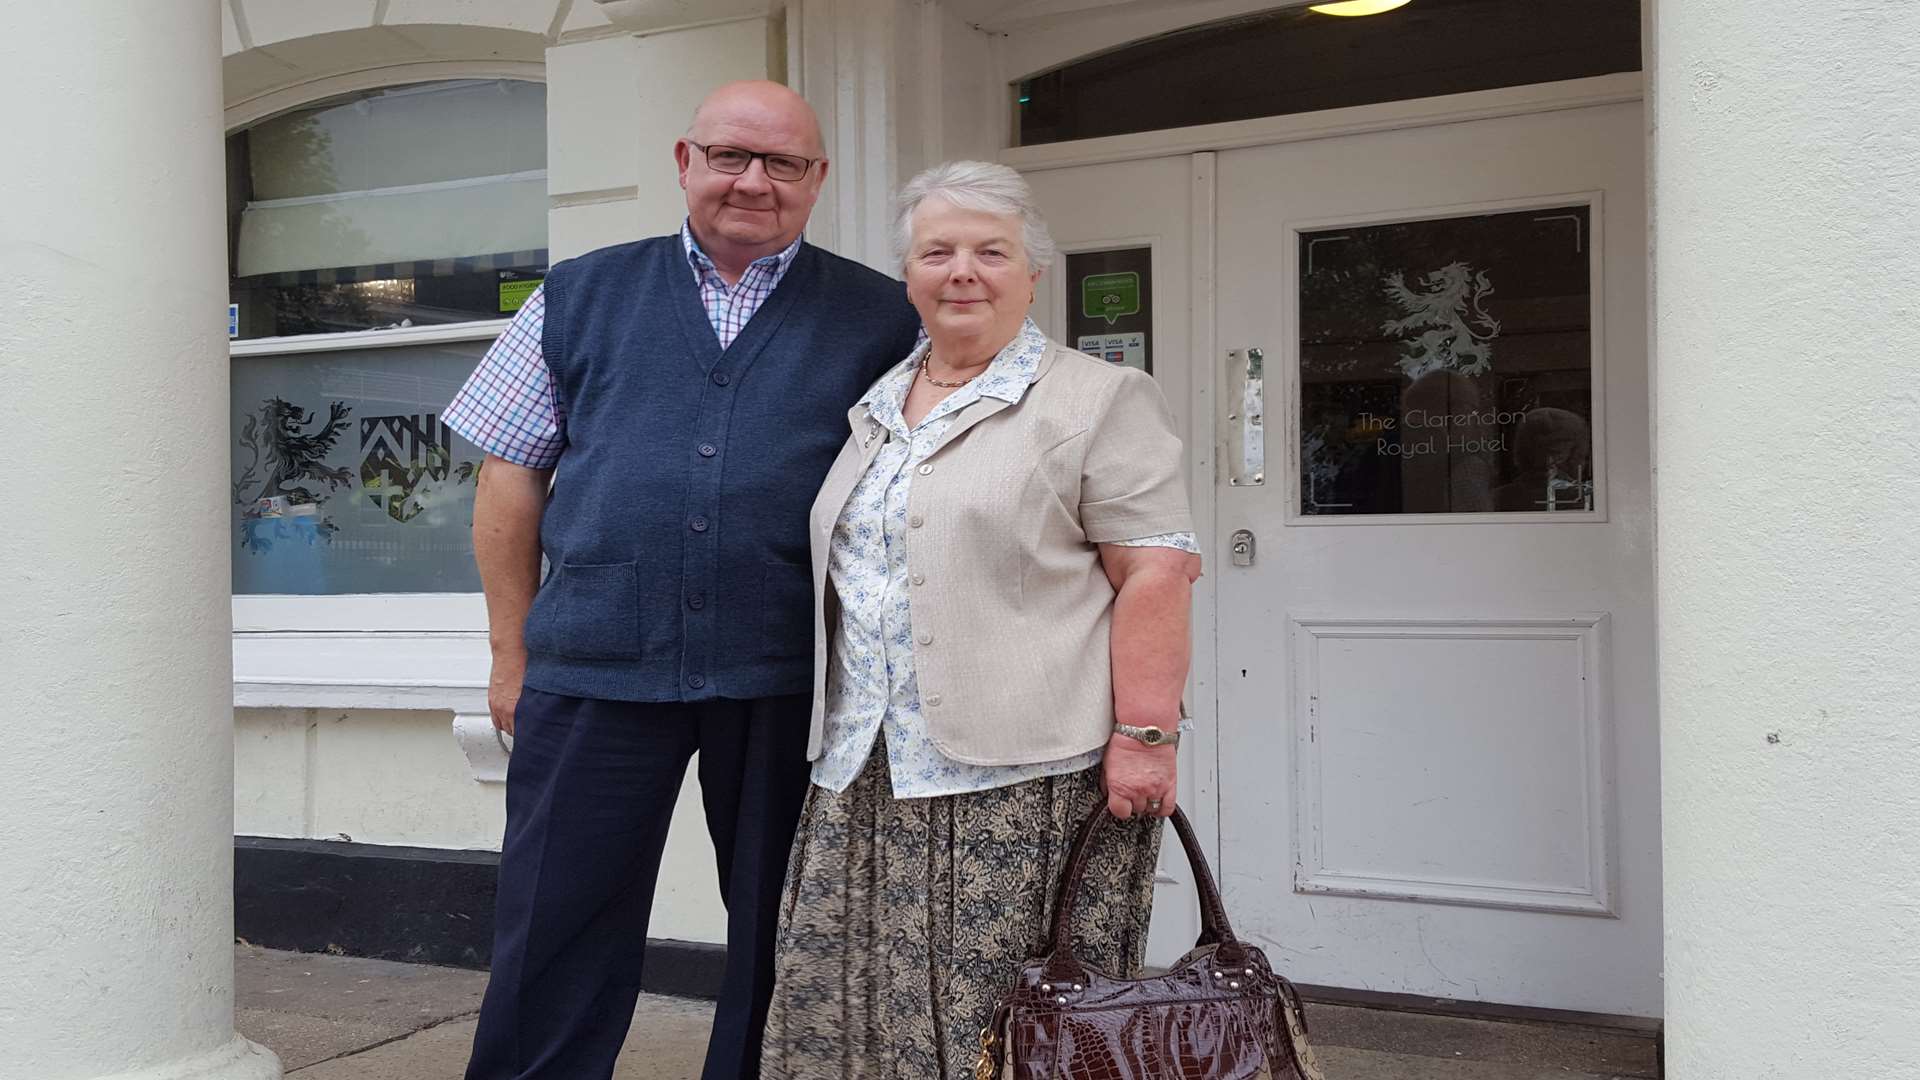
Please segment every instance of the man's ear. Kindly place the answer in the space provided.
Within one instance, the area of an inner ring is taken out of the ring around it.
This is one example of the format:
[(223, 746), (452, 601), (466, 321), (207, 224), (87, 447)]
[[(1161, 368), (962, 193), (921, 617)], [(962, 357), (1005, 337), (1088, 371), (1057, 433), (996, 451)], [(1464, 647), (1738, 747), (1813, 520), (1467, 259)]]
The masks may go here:
[(692, 149), (688, 140), (684, 137), (676, 141), (673, 151), (677, 167), (679, 184), (684, 190), (687, 186), (687, 179), (690, 166)]

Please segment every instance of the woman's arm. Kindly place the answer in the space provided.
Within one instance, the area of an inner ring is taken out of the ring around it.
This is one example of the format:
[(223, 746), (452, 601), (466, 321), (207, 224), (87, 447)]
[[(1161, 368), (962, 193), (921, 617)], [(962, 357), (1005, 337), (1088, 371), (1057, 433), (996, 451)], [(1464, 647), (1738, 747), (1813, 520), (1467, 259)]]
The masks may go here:
[[(1137, 547), (1106, 543), (1098, 546), (1103, 568), (1115, 590), (1110, 646), (1116, 719), (1120, 723), (1174, 730), (1179, 723), (1180, 699), (1190, 663), (1190, 603), (1192, 583), (1201, 575), (1201, 557), (1169, 547)], [(1117, 732), (1109, 740), (1104, 765), (1110, 812), (1123, 819), (1138, 814), (1171, 815), (1177, 797), (1176, 746), (1151, 747)], [(1159, 800), (1159, 807), (1149, 808), (1149, 800)]]

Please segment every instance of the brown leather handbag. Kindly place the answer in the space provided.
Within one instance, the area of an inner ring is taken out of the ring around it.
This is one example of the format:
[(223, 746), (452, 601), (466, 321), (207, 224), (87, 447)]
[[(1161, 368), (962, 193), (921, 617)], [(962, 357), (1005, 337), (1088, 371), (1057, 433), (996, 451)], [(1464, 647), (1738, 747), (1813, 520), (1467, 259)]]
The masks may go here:
[(1164, 974), (1134, 979), (1118, 978), (1087, 966), (1074, 955), (1071, 928), (1073, 907), (1094, 839), (1109, 813), (1101, 802), (1078, 830), (1056, 899), (1051, 934), (1044, 954), (1029, 962), (983, 1032), (975, 1080), (1324, 1080), (1309, 1046), (1303, 1009), (1293, 985), (1273, 971), (1262, 951), (1233, 937), (1216, 884), (1186, 816), (1176, 808), (1171, 820), (1192, 867), (1201, 900), (1202, 928), (1196, 947)]

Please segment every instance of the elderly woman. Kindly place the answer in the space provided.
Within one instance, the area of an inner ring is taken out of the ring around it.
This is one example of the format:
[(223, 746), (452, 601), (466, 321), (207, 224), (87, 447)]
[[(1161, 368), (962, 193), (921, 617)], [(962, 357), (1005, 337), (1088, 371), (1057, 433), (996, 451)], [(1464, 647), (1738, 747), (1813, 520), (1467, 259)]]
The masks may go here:
[(1097, 803), (1130, 823), (1106, 828), (1080, 907), (1080, 956), (1114, 972), (1132, 971), (1143, 960), (1161, 821), (1174, 807), (1180, 696), (1189, 663), (1189, 594), (1200, 568), (1171, 415), (1152, 378), (1052, 343), (1026, 315), (1055, 250), (1023, 180), (1006, 166), (956, 161), (921, 173), (901, 193), (897, 235), (909, 294), (928, 337), (851, 410), (852, 432), (812, 509), (817, 618), (812, 786), (792, 852), (776, 955), (777, 984), (765, 1033), (763, 1075), (796, 1080), (959, 1080), (970, 1075), (992, 1007), (1045, 935), (1054, 892), (1075, 827)]

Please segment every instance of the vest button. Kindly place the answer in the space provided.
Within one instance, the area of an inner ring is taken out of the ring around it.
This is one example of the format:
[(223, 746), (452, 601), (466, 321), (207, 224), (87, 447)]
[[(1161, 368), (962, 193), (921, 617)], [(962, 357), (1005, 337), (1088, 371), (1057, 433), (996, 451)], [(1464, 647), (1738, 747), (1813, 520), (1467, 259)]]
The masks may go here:
[(715, 372), (711, 377), (713, 382), (717, 385), (722, 386), (728, 385), (730, 381), (730, 377), (724, 372)]
[(695, 592), (688, 595), (687, 599), (687, 603), (690, 608), (694, 610), (699, 610), (705, 607), (705, 599), (703, 593)]
[(921, 475), (929, 475), (933, 470), (933, 464), (921, 464), (918, 469), (918, 473)]
[(916, 514), (909, 518), (908, 523), (911, 528), (919, 528), (923, 526), (924, 520), (922, 516)]
[(925, 576), (917, 573), (912, 575), (911, 580), (914, 586), (924, 585), (925, 581)]
[(930, 632), (922, 631), (917, 637), (918, 643), (924, 646), (933, 644), (933, 636)]
[(925, 699), (925, 704), (929, 707), (937, 707), (941, 705), (942, 701), (942, 696), (936, 693), (928, 695)]
[(687, 682), (690, 687), (697, 689), (704, 687), (706, 681), (703, 675), (696, 673), (687, 677)]
[(700, 456), (708, 458), (714, 457), (717, 453), (717, 448), (709, 443), (703, 443), (698, 448), (698, 452)]
[(704, 532), (708, 530), (709, 526), (708, 519), (702, 516), (695, 516), (690, 521), (690, 528), (695, 532)]

